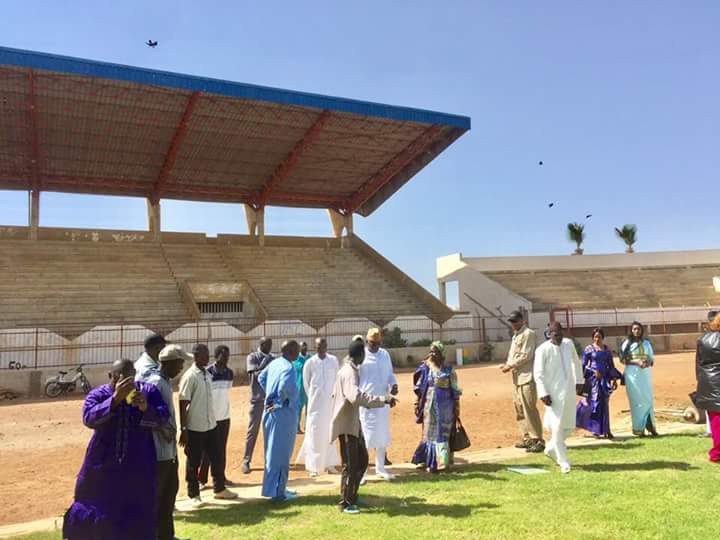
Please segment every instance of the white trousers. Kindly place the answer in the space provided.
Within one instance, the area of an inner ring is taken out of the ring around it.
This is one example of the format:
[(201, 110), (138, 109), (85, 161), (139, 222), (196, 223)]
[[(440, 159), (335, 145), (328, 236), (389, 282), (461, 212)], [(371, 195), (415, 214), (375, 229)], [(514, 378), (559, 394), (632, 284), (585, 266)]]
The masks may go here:
[(376, 448), (375, 465), (376, 474), (386, 473), (385, 465), (386, 453), (386, 448)]
[(552, 456), (553, 454), (558, 465), (570, 464), (567, 458), (567, 452), (566, 439), (572, 434), (573, 430), (571, 429), (565, 429), (559, 428), (556, 430), (551, 432), (551, 436), (546, 446), (546, 452)]

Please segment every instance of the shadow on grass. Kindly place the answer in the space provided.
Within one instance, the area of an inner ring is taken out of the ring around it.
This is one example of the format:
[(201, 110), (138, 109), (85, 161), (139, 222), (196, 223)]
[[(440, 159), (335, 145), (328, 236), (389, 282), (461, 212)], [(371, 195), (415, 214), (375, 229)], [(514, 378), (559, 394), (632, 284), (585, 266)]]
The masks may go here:
[[(381, 496), (368, 494), (359, 497), (358, 505), (364, 514), (384, 514), (390, 517), (399, 516), (440, 515), (445, 517), (462, 518), (469, 516), (473, 510), (498, 508), (498, 505), (491, 503), (482, 503), (473, 505), (453, 504), (443, 504), (427, 503), (424, 499), (415, 496), (405, 497)], [(300, 507), (322, 506), (336, 508), (340, 496), (311, 495), (299, 498), (291, 504)]]
[(434, 515), (453, 518), (465, 518), (469, 516), (473, 510), (482, 509), (492, 509), (499, 508), (498, 504), (488, 503), (481, 503), (472, 505), (454, 504), (439, 504), (427, 503), (422, 499), (418, 497), (408, 497), (404, 498), (390, 497), (382, 496), (384, 497), (367, 497), (367, 507), (362, 509), (371, 514), (385, 514), (389, 517), (402, 516), (407, 516), (411, 517), (423, 515)]
[(457, 464), (448, 472), (440, 472), (436, 474), (429, 473), (423, 470), (417, 470), (411, 473), (405, 474), (396, 478), (392, 483), (406, 483), (423, 482), (469, 480), (508, 481), (507, 479), (492, 474), (505, 470), (507, 465), (500, 463), (481, 463), (479, 464)]
[(579, 465), (576, 466), (577, 469), (592, 472), (611, 472), (634, 471), (675, 470), (679, 470), (686, 471), (699, 469), (697, 467), (685, 462), (671, 461), (661, 461), (656, 460), (636, 463), (599, 463)]
[(581, 446), (572, 446), (568, 448), (572, 451), (585, 451), (608, 450), (631, 450), (644, 446), (638, 442), (624, 442), (629, 439), (624, 439), (616, 438), (613, 442), (602, 444), (597, 444)]
[[(337, 509), (339, 499), (339, 495), (306, 495), (285, 503), (276, 503), (269, 501), (254, 501), (239, 505), (229, 505), (203, 509), (199, 511), (176, 516), (176, 522), (189, 524), (212, 524), (219, 527), (252, 526), (274, 517), (282, 517), (283, 521), (303, 514), (307, 515), (303, 510), (315, 507)], [(401, 516), (440, 515), (453, 518), (466, 518), (475, 510), (499, 508), (498, 504), (482, 503), (472, 505), (427, 503), (424, 499), (417, 497), (400, 497), (367, 495), (360, 498), (359, 505), (363, 514), (385, 514), (390, 517)]]
[(648, 437), (644, 438), (650, 440), (677, 439), (702, 439), (707, 437), (704, 432), (700, 431), (694, 432), (682, 433), (662, 435), (656, 438)]
[[(175, 521), (179, 523), (194, 524), (211, 524), (218, 527), (239, 526), (250, 526), (259, 524), (269, 518), (280, 515), (287, 520), (300, 514), (300, 510), (289, 510), (291, 503), (276, 503), (268, 501), (251, 501), (241, 504), (234, 504), (212, 507), (207, 507), (194, 512), (175, 514)], [(292, 504), (293, 508), (301, 505)]]

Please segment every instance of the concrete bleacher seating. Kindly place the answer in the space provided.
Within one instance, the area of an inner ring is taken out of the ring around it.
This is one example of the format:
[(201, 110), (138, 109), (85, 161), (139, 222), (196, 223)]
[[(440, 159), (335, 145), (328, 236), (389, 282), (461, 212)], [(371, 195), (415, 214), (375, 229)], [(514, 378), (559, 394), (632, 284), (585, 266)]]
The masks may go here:
[(237, 272), (249, 281), (269, 312), (272, 319), (283, 318), (283, 313), (303, 313), (305, 318), (311, 319), (341, 313), (345, 316), (364, 316), (371, 314), (378, 316), (391, 316), (428, 313), (428, 306), (389, 276), (370, 260), (355, 250), (317, 247), (276, 247), (269, 249), (256, 246), (231, 246), (227, 247)]
[(178, 287), (156, 245), (148, 243), (124, 244), (54, 241), (15, 241), (1, 240), (0, 245), (0, 293), (3, 299), (3, 308), (0, 312), (0, 327), (32, 327), (41, 324), (50, 327), (61, 325), (72, 326), (90, 321), (95, 324), (142, 321), (160, 321), (187, 318), (187, 313), (182, 303), (178, 301)]
[(341, 248), (338, 239), (268, 237), (264, 248), (249, 237), (232, 236), (213, 238), (195, 235), (167, 234), (161, 243), (142, 240), (129, 242), (113, 241), (104, 237), (98, 241), (0, 239), (0, 293), (4, 300), (0, 316), (0, 328), (33, 327), (54, 328), (80, 326), (84, 329), (101, 324), (142, 324), (150, 321), (177, 327), (195, 317), (182, 293), (185, 282), (248, 282), (272, 320), (326, 321), (346, 317), (363, 317), (382, 322), (403, 315), (426, 315), (445, 321), (453, 312), (355, 237), (358, 247)]
[(717, 265), (699, 265), (697, 266), (647, 267), (616, 269), (540, 271), (516, 271), (482, 272), (489, 278), (532, 302), (535, 310), (548, 307), (559, 306), (585, 310), (591, 309), (636, 308), (697, 306), (717, 303), (717, 296), (712, 285), (712, 278), (719, 273)]

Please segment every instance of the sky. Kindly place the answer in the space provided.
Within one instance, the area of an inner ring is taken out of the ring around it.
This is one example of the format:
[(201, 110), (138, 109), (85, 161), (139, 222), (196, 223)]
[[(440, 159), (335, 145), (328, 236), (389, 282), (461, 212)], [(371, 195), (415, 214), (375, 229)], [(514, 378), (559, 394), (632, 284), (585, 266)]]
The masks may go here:
[[(566, 238), (565, 227), (569, 221), (587, 221), (585, 253), (621, 252), (625, 247), (614, 235), (614, 228), (630, 222), (638, 225), (637, 251), (718, 248), (717, 196), (720, 162), (720, 1), (586, 1), (329, 1), (275, 2), (164, 0), (87, 1), (5, 0), (0, 25), (0, 45), (277, 87), (468, 115), (473, 127), (368, 218), (355, 217), (355, 232), (431, 292), (436, 293), (435, 258), (457, 252), (470, 256), (497, 256), (570, 254), (575, 247)], [(144, 199), (42, 194), (41, 226), (143, 229), (147, 226)], [(240, 205), (163, 201), (163, 230), (244, 234), (248, 232)], [(324, 211), (270, 208), (266, 212), (266, 233), (329, 236), (332, 230)], [(27, 224), (27, 193), (0, 191), (1, 225)], [(147, 38), (160, 41), (155, 50), (143, 45)]]

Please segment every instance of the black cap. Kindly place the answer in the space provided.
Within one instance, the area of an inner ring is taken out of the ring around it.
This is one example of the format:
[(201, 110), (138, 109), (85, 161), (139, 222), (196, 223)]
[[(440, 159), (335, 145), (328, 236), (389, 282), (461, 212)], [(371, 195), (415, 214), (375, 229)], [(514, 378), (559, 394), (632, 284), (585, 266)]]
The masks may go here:
[(159, 346), (163, 347), (166, 345), (166, 341), (164, 337), (158, 334), (152, 334), (147, 336), (144, 342), (145, 349), (155, 346)]
[(209, 355), (209, 349), (207, 345), (200, 343), (196, 343), (192, 348), (192, 354), (197, 354), (203, 352), (207, 352)]
[(507, 320), (511, 322), (514, 322), (524, 320), (524, 317), (522, 313), (518, 310), (513, 310), (509, 315)]

